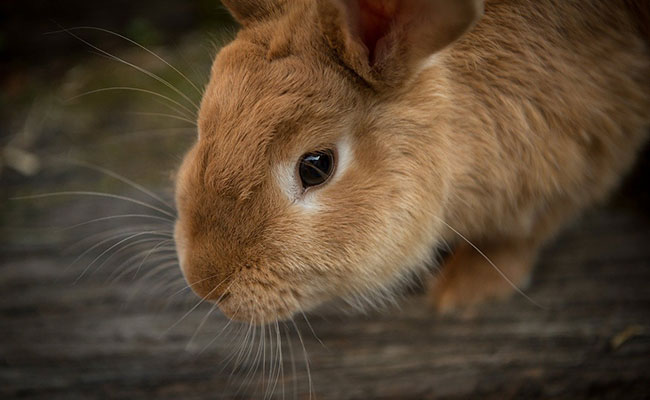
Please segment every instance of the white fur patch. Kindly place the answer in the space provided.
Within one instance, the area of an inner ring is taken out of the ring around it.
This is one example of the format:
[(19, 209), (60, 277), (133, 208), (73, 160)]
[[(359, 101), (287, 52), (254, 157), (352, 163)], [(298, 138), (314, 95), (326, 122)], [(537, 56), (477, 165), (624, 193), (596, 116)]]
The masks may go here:
[(431, 67), (437, 64), (440, 60), (440, 55), (439, 53), (435, 53), (424, 60), (417, 69), (416, 75), (418, 75), (422, 72)]
[(288, 199), (293, 202), (299, 195), (301, 190), (299, 184), (296, 179), (295, 168), (294, 163), (288, 162), (277, 164), (273, 171), (273, 174), (280, 188)]
[(338, 164), (335, 172), (335, 176), (332, 177), (332, 183), (336, 182), (336, 181), (342, 177), (348, 168), (352, 160), (353, 154), (352, 146), (348, 137), (342, 137), (337, 144), (338, 160)]

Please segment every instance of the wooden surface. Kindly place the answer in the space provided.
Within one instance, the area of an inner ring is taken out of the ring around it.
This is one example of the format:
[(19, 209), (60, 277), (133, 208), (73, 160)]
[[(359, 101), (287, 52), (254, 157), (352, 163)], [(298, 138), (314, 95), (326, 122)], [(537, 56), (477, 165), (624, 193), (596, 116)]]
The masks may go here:
[[(331, 307), (308, 315), (311, 328), (303, 317), (280, 327), (283, 360), (282, 373), (273, 391), (275, 398), (309, 399), (309, 380), (298, 328), (308, 357), (314, 399), (647, 399), (650, 393), (650, 220), (645, 196), (636, 197), (625, 191), (614, 204), (591, 213), (561, 235), (542, 255), (529, 295), (547, 309), (539, 309), (519, 295), (504, 303), (489, 305), (473, 318), (434, 316), (416, 294), (406, 299), (400, 306), (368, 315), (344, 314)], [(263, 348), (258, 341), (249, 346), (252, 355), (236, 366), (226, 358), (238, 350), (246, 335), (243, 325), (231, 324), (218, 336), (227, 322), (215, 312), (200, 325), (211, 306), (203, 304), (180, 320), (197, 303), (191, 294), (172, 295), (180, 286), (161, 287), (162, 278), (142, 276), (107, 282), (121, 261), (118, 257), (74, 283), (89, 260), (66, 269), (76, 254), (60, 255), (60, 244), (17, 245), (10, 239), (4, 243), (0, 281), (0, 398), (43, 399), (196, 399), (263, 398), (277, 372), (276, 339), (271, 345), (267, 331)], [(84, 198), (64, 202), (48, 211), (54, 219), (73, 213), (92, 219), (100, 211), (110, 214), (127, 212), (112, 202), (108, 205)], [(167, 278), (178, 281), (180, 274), (172, 267)], [(83, 232), (71, 235), (78, 240), (88, 235)], [(646, 171), (636, 174), (642, 182)]]

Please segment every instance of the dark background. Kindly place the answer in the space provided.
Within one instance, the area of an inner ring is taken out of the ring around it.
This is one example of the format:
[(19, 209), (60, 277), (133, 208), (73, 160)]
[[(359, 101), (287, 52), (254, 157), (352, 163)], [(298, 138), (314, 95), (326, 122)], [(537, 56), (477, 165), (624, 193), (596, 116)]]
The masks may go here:
[(69, 191), (125, 195), (166, 211), (165, 205), (123, 180), (133, 180), (164, 199), (172, 199), (172, 173), (196, 134), (192, 114), (168, 108), (169, 102), (141, 92), (114, 90), (78, 96), (100, 88), (127, 87), (149, 90), (178, 101), (190, 109), (201, 97), (184, 78), (138, 47), (104, 32), (77, 29), (73, 32), (99, 48), (162, 77), (190, 100), (133, 68), (104, 56), (68, 33), (50, 33), (65, 28), (93, 26), (125, 35), (167, 59), (200, 88), (205, 84), (211, 60), (218, 48), (232, 38), (237, 27), (219, 2), (174, 0), (93, 2), (5, 1), (0, 3), (0, 398), (43, 399), (231, 399), (257, 399), (272, 391), (276, 398), (310, 398), (310, 386), (318, 399), (646, 399), (650, 394), (650, 211), (647, 149), (633, 172), (608, 203), (589, 212), (550, 244), (542, 255), (528, 295), (547, 308), (539, 309), (518, 295), (503, 303), (487, 305), (475, 315), (435, 316), (416, 291), (398, 305), (364, 315), (330, 306), (280, 326), (281, 344), (265, 329), (264, 347), (259, 346), (262, 331), (227, 321), (217, 312), (187, 292), (174, 260), (169, 221), (122, 216), (147, 214), (165, 219), (164, 213), (127, 201), (78, 193), (40, 198), (13, 199), (18, 196)]

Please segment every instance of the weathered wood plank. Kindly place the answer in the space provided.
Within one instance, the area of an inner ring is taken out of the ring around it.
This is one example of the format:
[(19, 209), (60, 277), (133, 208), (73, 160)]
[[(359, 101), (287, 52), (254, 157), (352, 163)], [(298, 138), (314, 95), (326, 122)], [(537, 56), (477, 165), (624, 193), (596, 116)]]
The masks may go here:
[[(556, 398), (643, 399), (650, 393), (650, 228), (645, 217), (626, 208), (611, 207), (590, 215), (561, 236), (543, 255), (529, 295), (548, 309), (539, 309), (521, 297), (486, 307), (473, 318), (434, 316), (415, 294), (398, 308), (365, 316), (345, 315), (330, 306), (308, 316), (317, 340), (304, 320), (296, 320), (307, 350), (314, 393), (321, 399), (359, 399)], [(193, 304), (193, 297), (181, 295), (169, 302), (169, 292), (148, 291), (149, 281), (122, 280), (106, 284), (111, 267), (73, 284), (82, 267), (64, 269), (70, 258), (46, 251), (35, 254), (18, 251), (5, 254), (0, 276), (0, 361), (1, 398), (57, 399), (94, 398), (155, 398), (162, 399), (261, 398), (266, 390), (262, 380), (268, 380), (270, 349), (266, 348), (264, 378), (258, 364), (250, 360), (237, 368), (224, 362), (244, 336), (241, 325), (231, 324), (224, 336), (213, 340), (227, 322), (214, 314), (194, 335), (209, 307), (204, 304), (171, 329)], [(283, 326), (283, 377), (275, 388), (276, 398), (294, 398), (308, 398), (309, 390), (302, 347), (293, 325)], [(251, 352), (255, 355), (259, 347), (254, 343)], [(247, 374), (258, 365), (256, 374)]]

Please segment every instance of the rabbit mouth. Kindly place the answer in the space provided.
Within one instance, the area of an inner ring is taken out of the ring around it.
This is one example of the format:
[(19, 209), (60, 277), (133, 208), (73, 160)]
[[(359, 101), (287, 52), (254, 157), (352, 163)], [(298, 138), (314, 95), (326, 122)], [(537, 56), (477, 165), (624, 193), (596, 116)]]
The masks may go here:
[(233, 292), (227, 292), (217, 303), (218, 307), (225, 316), (232, 320), (258, 325), (264, 325), (279, 321), (290, 319), (297, 311), (297, 310), (290, 306), (278, 296), (274, 296), (255, 294), (251, 296), (239, 296)]

